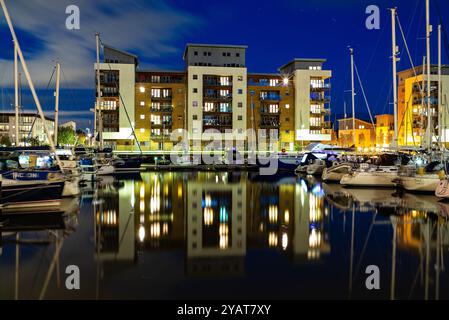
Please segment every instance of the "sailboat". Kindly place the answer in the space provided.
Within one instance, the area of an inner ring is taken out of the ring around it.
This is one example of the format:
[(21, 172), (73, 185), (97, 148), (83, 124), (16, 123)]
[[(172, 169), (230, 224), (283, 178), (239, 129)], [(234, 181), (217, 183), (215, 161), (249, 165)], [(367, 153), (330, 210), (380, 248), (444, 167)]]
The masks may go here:
[[(420, 192), (435, 192), (440, 183), (440, 180), (445, 178), (445, 171), (444, 164), (439, 160), (436, 164), (431, 162), (424, 168), (420, 167), (414, 172), (407, 176), (402, 176), (398, 178), (399, 185), (407, 191)], [(430, 21), (430, 7), (429, 0), (426, 0), (426, 46), (427, 54), (426, 58), (427, 78), (426, 80), (427, 88), (426, 92), (427, 114), (426, 146), (432, 158), (432, 129), (431, 104), (430, 100), (431, 94), (431, 72), (430, 49), (430, 32), (431, 28)], [(438, 96), (438, 112), (441, 112), (441, 26), (439, 26), (438, 31)], [(430, 166), (439, 167), (439, 169), (429, 170)], [(424, 97), (422, 97), (422, 101), (424, 104)]]
[[(26, 179), (15, 179), (18, 177), (13, 175), (14, 179), (2, 179), (0, 203), (3, 206), (10, 206), (14, 205), (27, 207), (32, 206), (50, 205), (50, 202), (58, 205), (65, 185), (65, 179), (59, 177), (52, 180)], [(0, 0), (0, 4), (3, 10), (14, 44), (14, 73), (15, 95), (15, 109), (16, 119), (15, 128), (16, 132), (15, 136), (16, 148), (19, 143), (19, 112), (18, 71), (18, 61), (20, 61), (41, 119), (43, 124), (43, 128), (49, 142), (51, 151), (62, 173), (64, 173), (62, 164), (56, 151), (55, 145), (45, 121), (45, 116), (40, 103), (25, 60), (6, 6), (4, 0)]]

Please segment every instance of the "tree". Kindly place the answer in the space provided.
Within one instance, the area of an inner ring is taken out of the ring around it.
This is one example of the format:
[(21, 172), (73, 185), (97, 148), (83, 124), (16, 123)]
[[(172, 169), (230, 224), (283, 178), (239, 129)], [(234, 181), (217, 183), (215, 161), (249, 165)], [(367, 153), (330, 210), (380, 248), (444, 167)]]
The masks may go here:
[(11, 140), (9, 136), (10, 135), (0, 135), (0, 145), (3, 146), (7, 146), (5, 147), (11, 146)]
[(74, 145), (76, 142), (77, 137), (75, 132), (72, 128), (68, 127), (59, 127), (58, 130), (58, 139), (57, 144), (60, 145)]
[(38, 138), (36, 137), (30, 137), (28, 138), (23, 138), (22, 141), (23, 142), (27, 145), (29, 144), (29, 145), (34, 147), (35, 146), (40, 146), (40, 142)]

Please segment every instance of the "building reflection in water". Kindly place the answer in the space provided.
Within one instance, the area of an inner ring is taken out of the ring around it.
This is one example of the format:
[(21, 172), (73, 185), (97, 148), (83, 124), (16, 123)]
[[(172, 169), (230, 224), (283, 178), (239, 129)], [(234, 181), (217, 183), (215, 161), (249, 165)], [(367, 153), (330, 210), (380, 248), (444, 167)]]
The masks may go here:
[[(141, 179), (105, 185), (98, 191), (96, 206), (96, 256), (104, 265), (107, 261), (137, 263), (138, 251), (178, 250), (185, 253), (185, 276), (190, 277), (240, 276), (245, 274), (245, 258), (248, 251), (262, 249), (277, 252), (290, 258), (293, 263), (326, 262), (331, 252), (332, 237), (330, 233), (332, 212), (343, 213), (343, 234), (351, 233), (352, 245), (348, 247), (347, 255), (351, 255), (350, 267), (345, 259), (339, 259), (340, 268), (351, 269), (350, 279), (354, 279), (363, 272), (364, 251), (374, 237), (385, 237), (385, 233), (379, 234), (379, 227), (389, 231), (391, 247), (386, 247), (383, 254), (389, 262), (390, 276), (390, 298), (395, 298), (399, 291), (400, 279), (397, 272), (399, 257), (406, 253), (418, 257), (418, 281), (412, 291), (418, 292), (421, 284), (426, 298), (431, 298), (431, 287), (439, 284), (439, 276), (444, 270), (444, 252), (449, 246), (448, 224), (443, 216), (447, 205), (439, 203), (434, 196), (401, 195), (392, 190), (353, 190), (295, 177), (280, 178), (275, 181), (271, 178), (253, 177), (248, 173), (208, 172), (182, 173), (141, 173)], [(357, 221), (364, 217), (373, 217), (369, 230), (357, 233), (360, 228)], [(346, 219), (346, 212), (354, 215), (354, 219)], [(435, 288), (434, 298), (438, 298), (439, 289)], [(351, 223), (353, 228), (344, 227)]]

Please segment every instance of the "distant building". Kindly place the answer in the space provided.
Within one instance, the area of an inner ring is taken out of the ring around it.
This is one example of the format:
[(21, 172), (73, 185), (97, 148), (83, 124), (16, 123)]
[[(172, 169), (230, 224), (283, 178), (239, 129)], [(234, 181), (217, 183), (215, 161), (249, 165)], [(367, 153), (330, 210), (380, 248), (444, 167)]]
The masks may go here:
[(381, 148), (388, 148), (392, 142), (394, 137), (394, 116), (390, 114), (375, 115), (376, 121), (376, 147)]
[[(339, 126), (338, 135), (338, 141), (340, 146), (345, 147), (350, 147), (354, 146), (358, 150), (368, 151), (369, 149), (374, 148), (376, 143), (375, 138), (375, 129), (372, 123), (362, 120), (355, 118), (355, 132), (353, 129), (353, 118), (338, 119)], [(353, 140), (355, 135), (355, 141)]]
[(72, 129), (72, 130), (76, 132), (76, 127), (77, 129), (76, 122), (74, 121), (68, 121), (66, 122), (65, 122), (61, 124), (60, 123), (60, 127), (67, 127)]
[[(426, 136), (428, 119), (427, 102), (427, 71), (425, 66), (418, 66), (414, 69), (409, 69), (398, 72), (398, 144), (401, 146), (422, 146), (426, 141)], [(430, 75), (430, 108), (433, 142), (440, 140), (444, 142), (449, 142), (449, 115), (447, 111), (447, 99), (449, 96), (449, 65), (442, 65), (441, 90), (442, 94), (441, 101), (441, 107), (438, 106), (439, 97), (438, 86), (438, 65), (432, 65)], [(438, 124), (441, 120), (441, 125)]]
[[(47, 137), (45, 133), (43, 123), (39, 115), (35, 113), (20, 113), (19, 122), (19, 140), (22, 141), (27, 138), (37, 138), (40, 143), (48, 143)], [(0, 113), (0, 135), (4, 135), (9, 136), (12, 144), (14, 145), (16, 140), (15, 133), (15, 112), (10, 112), (8, 113)], [(52, 136), (54, 133), (54, 119), (48, 118), (50, 117), (45, 117), (47, 126)]]

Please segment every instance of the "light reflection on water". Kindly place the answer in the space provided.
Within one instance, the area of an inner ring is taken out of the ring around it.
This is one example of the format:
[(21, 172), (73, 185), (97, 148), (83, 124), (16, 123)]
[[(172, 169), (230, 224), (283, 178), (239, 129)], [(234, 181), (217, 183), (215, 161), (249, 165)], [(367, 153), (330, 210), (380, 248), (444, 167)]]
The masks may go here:
[[(324, 184), (312, 178), (304, 179), (293, 176), (261, 177), (246, 173), (196, 172), (192, 173), (143, 173), (132, 180), (115, 180), (107, 176), (95, 187), (86, 187), (77, 207), (71, 204), (70, 214), (63, 218), (55, 215), (35, 215), (25, 228), (23, 219), (13, 218), (3, 223), (0, 290), (2, 299), (135, 298), (256, 298), (291, 299), (323, 298), (416, 299), (449, 299), (448, 272), (445, 265), (448, 257), (449, 231), (446, 219), (449, 206), (430, 195), (399, 194), (393, 189), (347, 189), (335, 184)], [(72, 264), (78, 265), (81, 275), (81, 289), (76, 291), (65, 290), (65, 267)], [(367, 265), (377, 265), (380, 269), (380, 290), (367, 290), (365, 286)]]

